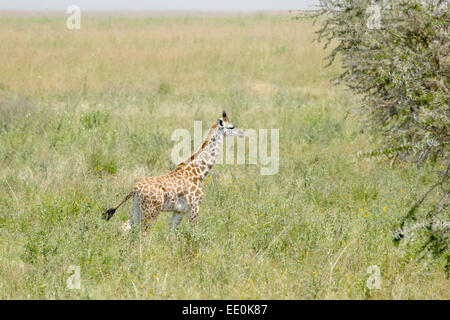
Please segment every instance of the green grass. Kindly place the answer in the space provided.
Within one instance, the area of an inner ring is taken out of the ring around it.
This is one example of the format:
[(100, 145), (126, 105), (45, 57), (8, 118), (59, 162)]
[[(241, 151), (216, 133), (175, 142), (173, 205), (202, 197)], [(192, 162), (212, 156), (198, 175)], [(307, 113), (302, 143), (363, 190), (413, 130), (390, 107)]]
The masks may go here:
[[(371, 150), (375, 145), (371, 136), (361, 132), (361, 121), (348, 112), (359, 102), (346, 91), (328, 82), (339, 70), (335, 67), (323, 69), (326, 53), (319, 44), (313, 43), (314, 29), (310, 21), (291, 21), (285, 16), (259, 15), (92, 16), (85, 14), (80, 31), (65, 30), (65, 16), (50, 15), (22, 17), (0, 16), (0, 125), (0, 298), (7, 299), (207, 299), (446, 299), (449, 295), (449, 281), (445, 277), (443, 260), (415, 259), (421, 243), (415, 241), (394, 245), (391, 233), (413, 202), (432, 182), (432, 170), (402, 165), (392, 166), (381, 160), (361, 160), (356, 157), (357, 152)], [(136, 230), (124, 235), (118, 230), (130, 212), (131, 202), (123, 206), (109, 223), (101, 219), (101, 212), (119, 201), (142, 176), (163, 174), (175, 167), (169, 157), (175, 142), (169, 138), (175, 129), (184, 128), (192, 132), (194, 119), (203, 121), (204, 129), (218, 117), (225, 108), (232, 122), (243, 129), (276, 128), (280, 130), (280, 167), (277, 175), (261, 176), (259, 165), (217, 165), (204, 187), (205, 199), (201, 207), (198, 228), (192, 229), (185, 218), (176, 237), (168, 237), (169, 213), (162, 213), (148, 236), (143, 239)], [(69, 290), (66, 286), (69, 265), (81, 266), (81, 290)], [(381, 288), (369, 290), (366, 285), (370, 265), (377, 265), (381, 272)]]

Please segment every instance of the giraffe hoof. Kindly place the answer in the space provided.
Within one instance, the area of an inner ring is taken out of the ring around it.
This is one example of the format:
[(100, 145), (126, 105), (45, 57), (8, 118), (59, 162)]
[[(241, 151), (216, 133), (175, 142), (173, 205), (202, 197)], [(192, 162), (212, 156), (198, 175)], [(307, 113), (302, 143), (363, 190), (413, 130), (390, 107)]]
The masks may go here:
[(122, 232), (124, 232), (124, 233), (130, 230), (131, 230), (131, 226), (129, 222), (130, 221), (126, 221), (122, 226)]

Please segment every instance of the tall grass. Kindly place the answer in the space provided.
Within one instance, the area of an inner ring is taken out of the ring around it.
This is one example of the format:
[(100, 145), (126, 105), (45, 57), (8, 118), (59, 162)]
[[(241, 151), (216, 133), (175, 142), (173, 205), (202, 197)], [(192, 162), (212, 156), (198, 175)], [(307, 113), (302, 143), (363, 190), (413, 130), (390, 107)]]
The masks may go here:
[[(81, 30), (71, 32), (65, 28), (65, 16), (51, 15), (18, 16), (2, 14), (0, 20), (0, 221), (0, 298), (91, 299), (108, 298), (131, 299), (255, 299), (307, 299), (324, 298), (363, 299), (448, 298), (448, 284), (441, 260), (415, 261), (412, 253), (420, 248), (413, 240), (395, 247), (390, 232), (420, 191), (430, 185), (432, 174), (428, 168), (392, 167), (387, 163), (374, 160), (358, 160), (357, 151), (372, 149), (373, 143), (362, 131), (358, 120), (348, 112), (356, 103), (348, 92), (329, 84), (329, 79), (338, 74), (337, 67), (323, 68), (326, 52), (314, 40), (314, 28), (310, 21), (292, 22), (287, 16), (277, 15), (83, 15)], [(201, 208), (198, 228), (194, 229), (184, 220), (176, 237), (168, 237), (169, 214), (162, 213), (148, 236), (142, 239), (137, 231), (124, 235), (118, 229), (127, 218), (131, 207), (128, 202), (108, 224), (101, 219), (101, 212), (124, 196), (142, 176), (163, 174), (174, 167), (169, 155), (175, 142), (169, 140), (174, 129), (183, 128), (193, 131), (193, 120), (202, 120), (205, 128), (219, 116), (222, 109), (226, 109), (232, 121), (241, 128), (278, 128), (280, 132), (280, 171), (274, 176), (261, 176), (258, 165), (217, 165), (204, 187), (205, 199)], [(81, 290), (69, 290), (66, 285), (69, 265), (81, 266)], [(377, 265), (381, 271), (381, 289), (367, 289), (367, 267)]]

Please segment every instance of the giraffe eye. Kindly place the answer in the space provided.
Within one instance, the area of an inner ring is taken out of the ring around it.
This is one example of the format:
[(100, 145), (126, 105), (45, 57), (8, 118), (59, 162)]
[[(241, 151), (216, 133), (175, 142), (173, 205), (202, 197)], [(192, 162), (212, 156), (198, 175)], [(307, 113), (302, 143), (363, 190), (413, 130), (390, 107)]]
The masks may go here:
[(236, 126), (233, 126), (229, 127), (229, 129), (234, 129), (235, 127)]

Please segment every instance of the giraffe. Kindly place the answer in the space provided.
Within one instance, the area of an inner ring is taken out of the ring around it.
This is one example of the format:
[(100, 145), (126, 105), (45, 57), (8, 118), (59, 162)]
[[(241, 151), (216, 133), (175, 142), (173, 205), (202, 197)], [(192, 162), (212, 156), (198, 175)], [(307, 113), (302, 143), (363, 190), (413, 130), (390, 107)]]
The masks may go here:
[(126, 232), (139, 223), (143, 222), (144, 235), (148, 232), (161, 211), (173, 211), (170, 229), (175, 230), (181, 222), (184, 215), (188, 215), (191, 226), (195, 227), (198, 221), (199, 207), (203, 199), (202, 182), (211, 170), (222, 147), (224, 136), (244, 136), (243, 130), (236, 128), (229, 120), (224, 110), (221, 117), (212, 124), (208, 133), (198, 150), (186, 160), (178, 164), (174, 170), (164, 175), (158, 176), (150, 176), (142, 179), (133, 187), (131, 191), (116, 207), (106, 210), (103, 214), (103, 218), (108, 221), (119, 207), (133, 196), (133, 203), (130, 217), (122, 226), (122, 231)]

